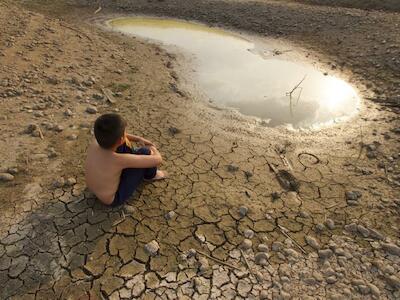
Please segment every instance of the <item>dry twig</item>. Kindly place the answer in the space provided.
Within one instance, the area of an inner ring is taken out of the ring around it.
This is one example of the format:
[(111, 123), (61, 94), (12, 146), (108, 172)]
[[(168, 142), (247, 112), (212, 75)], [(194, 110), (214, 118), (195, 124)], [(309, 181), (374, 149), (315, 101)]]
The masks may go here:
[(247, 259), (244, 254), (243, 250), (241, 248), (240, 251), (243, 259), (250, 274), (258, 281), (258, 279), (254, 274), (251, 267), (250, 266)]
[(241, 269), (237, 267), (232, 265), (217, 258), (211, 256), (199, 250), (195, 250), (198, 251), (196, 252), (206, 257), (219, 263), (229, 267), (233, 269), (239, 270)]
[(99, 13), (102, 9), (102, 8), (100, 5), (99, 8), (93, 13), (95, 14)]
[(278, 225), (278, 227), (279, 231), (294, 243), (301, 251), (302, 253), (307, 255), (307, 253), (302, 246), (297, 243), (294, 239), (290, 237), (288, 233), (286, 231), (288, 230), (286, 229), (280, 225)]
[(77, 33), (85, 36), (88, 40), (92, 42), (93, 41), (90, 37), (90, 36), (80, 31), (79, 30), (64, 24), (60, 23), (60, 27), (61, 26), (65, 28), (69, 29)]

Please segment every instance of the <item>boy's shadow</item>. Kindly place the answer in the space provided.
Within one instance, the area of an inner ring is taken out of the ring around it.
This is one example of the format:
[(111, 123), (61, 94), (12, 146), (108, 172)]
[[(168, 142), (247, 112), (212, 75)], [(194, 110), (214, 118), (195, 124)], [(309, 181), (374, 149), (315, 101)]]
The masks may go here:
[(7, 299), (11, 297), (18, 298), (23, 295), (34, 294), (38, 291), (48, 290), (50, 299), (54, 297), (54, 292), (58, 293), (57, 298), (66, 298), (52, 285), (59, 280), (67, 275), (71, 280), (71, 272), (82, 267), (87, 260), (87, 256), (92, 252), (98, 240), (111, 231), (114, 223), (121, 219), (121, 207), (113, 208), (107, 207), (101, 204), (87, 190), (73, 196), (70, 191), (65, 190), (59, 197), (45, 204), (36, 210), (31, 212), (20, 222), (11, 226), (7, 234), (0, 237), (0, 281), (2, 286), (0, 290), (0, 299)]

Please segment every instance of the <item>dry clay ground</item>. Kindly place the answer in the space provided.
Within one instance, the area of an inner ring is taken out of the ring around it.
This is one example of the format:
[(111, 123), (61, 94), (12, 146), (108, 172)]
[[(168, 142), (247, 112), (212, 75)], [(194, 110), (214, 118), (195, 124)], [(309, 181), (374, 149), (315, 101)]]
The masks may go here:
[[(243, 117), (233, 112), (210, 108), (183, 89), (176, 56), (139, 40), (104, 31), (77, 21), (73, 23), (31, 12), (4, 0), (0, 5), (0, 127), (1, 176), (0, 189), (0, 299), (205, 299), (210, 298), (233, 299), (400, 299), (399, 184), (398, 149), (399, 141), (398, 116), (367, 101), (359, 115), (350, 122), (317, 132), (291, 132), (284, 129), (265, 128), (259, 121)], [(114, 209), (102, 206), (85, 188), (82, 165), (91, 135), (92, 122), (100, 113), (118, 110), (129, 122), (131, 131), (155, 141), (164, 155), (164, 166), (171, 174), (170, 180), (145, 185), (126, 206)], [(281, 187), (267, 163), (289, 171), (300, 183), (296, 192)], [(113, 90), (117, 103), (111, 104), (103, 94), (102, 88)], [(84, 17), (87, 10), (71, 11)]]

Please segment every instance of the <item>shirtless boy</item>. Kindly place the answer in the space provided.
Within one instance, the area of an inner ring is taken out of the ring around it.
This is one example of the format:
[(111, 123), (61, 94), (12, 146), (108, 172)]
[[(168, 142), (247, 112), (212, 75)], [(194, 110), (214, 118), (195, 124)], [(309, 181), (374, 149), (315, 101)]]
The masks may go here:
[[(107, 205), (116, 206), (124, 203), (133, 193), (138, 186), (144, 179), (149, 180), (157, 180), (165, 178), (165, 172), (156, 169), (162, 163), (162, 156), (156, 148), (153, 143), (143, 138), (126, 133), (126, 123), (124, 119), (117, 114), (104, 114), (95, 121), (94, 130), (95, 140), (89, 145), (85, 167), (86, 183), (88, 188), (94, 193), (101, 202)], [(145, 146), (141, 148), (131, 148), (130, 142), (134, 142)]]

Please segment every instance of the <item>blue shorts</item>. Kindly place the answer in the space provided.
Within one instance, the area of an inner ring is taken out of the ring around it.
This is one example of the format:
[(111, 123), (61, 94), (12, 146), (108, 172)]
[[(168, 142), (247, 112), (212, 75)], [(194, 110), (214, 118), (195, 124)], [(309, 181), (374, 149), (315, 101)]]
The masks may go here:
[[(157, 166), (152, 168), (129, 168), (122, 170), (121, 174), (120, 181), (118, 188), (111, 206), (117, 206), (123, 204), (126, 200), (130, 198), (141, 182), (145, 179), (151, 179), (155, 177), (157, 169)], [(150, 155), (150, 150), (144, 147), (142, 148), (136, 148), (132, 149), (125, 144), (124, 144), (117, 148), (117, 153), (124, 153), (140, 155)]]

